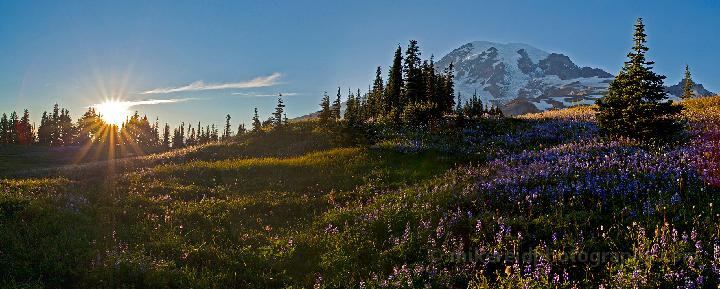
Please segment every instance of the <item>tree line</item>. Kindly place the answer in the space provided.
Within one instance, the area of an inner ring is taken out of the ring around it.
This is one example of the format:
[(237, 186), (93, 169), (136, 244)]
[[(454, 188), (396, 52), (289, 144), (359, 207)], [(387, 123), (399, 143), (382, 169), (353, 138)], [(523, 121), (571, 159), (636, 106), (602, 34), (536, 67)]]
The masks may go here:
[(343, 119), (349, 127), (371, 124), (412, 125), (426, 125), (443, 119), (449, 116), (454, 116), (461, 119), (468, 118), (473, 119), (492, 116), (503, 116), (498, 107), (484, 105), (475, 93), (469, 100), (463, 101), (461, 95), (455, 94), (454, 83), (454, 67), (452, 63), (440, 72), (436, 68), (433, 56), (423, 61), (417, 40), (410, 40), (408, 45), (404, 52), (400, 45), (396, 49), (386, 78), (383, 78), (382, 67), (378, 66), (375, 73), (375, 77), (367, 92), (363, 94), (359, 89), (355, 92), (348, 90), (345, 113), (341, 115), (342, 94), (339, 87), (336, 96), (332, 101), (326, 91), (322, 98), (318, 115), (321, 124), (331, 125)]
[(96, 144), (111, 145), (132, 145), (141, 148), (152, 148), (159, 149), (176, 148), (213, 142), (229, 140), (250, 132), (258, 132), (274, 129), (278, 129), (287, 125), (289, 121), (285, 112), (285, 106), (282, 97), (279, 93), (277, 106), (271, 116), (262, 122), (255, 107), (251, 131), (246, 129), (245, 124), (240, 123), (235, 131), (231, 127), (231, 116), (227, 114), (222, 129), (214, 124), (208, 124), (184, 122), (172, 129), (167, 122), (161, 127), (158, 119), (151, 123), (150, 119), (145, 115), (141, 116), (137, 111), (126, 119), (120, 126), (106, 123), (94, 107), (89, 107), (87, 111), (74, 122), (70, 115), (70, 111), (55, 104), (51, 112), (43, 111), (39, 127), (31, 123), (29, 110), (25, 109), (21, 118), (16, 112), (12, 112), (9, 116), (4, 112), (0, 118), (0, 144), (10, 144), (60, 146)]
[(0, 118), (0, 144), (41, 145), (57, 147), (61, 146), (97, 144), (112, 145), (131, 145), (143, 148), (175, 148), (212, 142), (226, 140), (246, 132), (244, 124), (240, 124), (235, 134), (231, 128), (230, 122), (231, 118), (229, 113), (226, 117), (226, 122), (221, 134), (215, 124), (203, 126), (199, 121), (196, 126), (184, 122), (170, 132), (170, 126), (166, 122), (162, 128), (157, 117), (153, 123), (146, 115), (141, 116), (137, 111), (119, 126), (106, 123), (94, 107), (90, 108), (74, 122), (70, 115), (70, 111), (55, 104), (51, 112), (43, 112), (39, 126), (31, 123), (29, 110), (25, 109), (21, 117), (15, 112), (8, 114), (4, 112)]
[[(286, 106), (282, 98), (282, 94), (279, 94), (276, 106), (273, 113), (265, 120), (261, 121), (257, 107), (254, 108), (254, 112), (251, 123), (252, 126), (250, 132), (257, 133), (270, 130), (279, 130), (287, 126), (289, 122), (285, 110)], [(238, 131), (247, 132), (243, 124), (238, 129)], [(226, 123), (226, 127), (229, 128), (229, 127)]]
[[(421, 53), (417, 41), (411, 40), (404, 52), (399, 45), (395, 51), (392, 63), (388, 70), (387, 78), (383, 78), (382, 67), (377, 67), (374, 80), (367, 93), (363, 94), (358, 89), (356, 93), (349, 92), (346, 103), (346, 109), (343, 117), (350, 126), (364, 123), (392, 123), (421, 124), (440, 119), (445, 115), (452, 112), (455, 105), (454, 77), (452, 64), (442, 72), (437, 73), (432, 55), (428, 61), (420, 59)], [(329, 123), (334, 120), (341, 120), (341, 92), (339, 87), (336, 99), (331, 103), (327, 92), (323, 97), (320, 105), (321, 109), (319, 115), (321, 123)]]

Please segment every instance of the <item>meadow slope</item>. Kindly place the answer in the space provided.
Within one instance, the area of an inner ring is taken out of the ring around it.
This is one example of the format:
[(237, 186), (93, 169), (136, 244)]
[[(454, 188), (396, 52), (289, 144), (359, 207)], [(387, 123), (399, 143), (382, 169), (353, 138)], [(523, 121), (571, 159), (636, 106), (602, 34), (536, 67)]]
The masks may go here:
[(609, 139), (600, 135), (594, 122), (592, 107), (578, 107), (513, 118), (480, 120), (459, 133), (443, 131), (398, 133), (376, 144), (357, 146), (338, 141), (308, 120), (292, 124), (287, 130), (130, 159), (42, 169), (25, 168), (0, 182), (0, 287), (154, 287), (166, 288), (233, 287), (248, 288), (307, 287), (388, 287), (607, 288), (681, 288), (717, 287), (720, 276), (720, 222), (717, 208), (720, 183), (720, 96), (685, 101), (688, 132), (681, 143), (653, 147), (626, 139)]

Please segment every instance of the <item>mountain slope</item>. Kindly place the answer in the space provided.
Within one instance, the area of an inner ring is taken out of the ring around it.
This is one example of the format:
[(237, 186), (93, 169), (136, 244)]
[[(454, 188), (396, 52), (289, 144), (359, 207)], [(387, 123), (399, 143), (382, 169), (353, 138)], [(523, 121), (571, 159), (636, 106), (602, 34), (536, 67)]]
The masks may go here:
[[(465, 99), (476, 93), (485, 103), (501, 107), (506, 114), (519, 114), (567, 107), (579, 104), (592, 104), (599, 98), (606, 94), (610, 82), (613, 78), (612, 74), (597, 68), (577, 66), (567, 55), (546, 52), (526, 44), (516, 43), (499, 43), (484, 41), (476, 41), (464, 45), (452, 51), (436, 63), (436, 69), (441, 72), (452, 63), (455, 68), (456, 92), (461, 94)], [(667, 88), (670, 94), (678, 96), (682, 93), (682, 83)], [(712, 95), (700, 85), (696, 85), (695, 90), (698, 95)]]

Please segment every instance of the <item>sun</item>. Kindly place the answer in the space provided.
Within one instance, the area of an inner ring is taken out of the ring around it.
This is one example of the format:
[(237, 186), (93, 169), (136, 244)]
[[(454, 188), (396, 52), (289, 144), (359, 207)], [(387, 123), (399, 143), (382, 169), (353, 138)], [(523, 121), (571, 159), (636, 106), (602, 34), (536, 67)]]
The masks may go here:
[(128, 109), (129, 109), (130, 105), (126, 102), (121, 101), (109, 100), (94, 106), (97, 112), (106, 123), (119, 126), (126, 120), (130, 113)]

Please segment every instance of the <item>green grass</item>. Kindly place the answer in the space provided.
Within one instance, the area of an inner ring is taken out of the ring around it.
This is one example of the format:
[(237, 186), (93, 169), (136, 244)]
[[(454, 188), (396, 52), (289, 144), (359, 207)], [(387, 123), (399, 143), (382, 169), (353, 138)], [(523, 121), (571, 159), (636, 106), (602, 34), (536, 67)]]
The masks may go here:
[(127, 160), (84, 164), (52, 170), (29, 171), (44, 178), (13, 179), (0, 182), (0, 274), (6, 281), (5, 286), (37, 285), (43, 287), (87, 286), (94, 287), (275, 287), (291, 284), (313, 284), (313, 276), (320, 267), (322, 246), (313, 229), (318, 218), (331, 209), (365, 202), (379, 193), (426, 180), (447, 170), (457, 161), (431, 151), (407, 155), (387, 148), (332, 147), (331, 141), (320, 138), (312, 143), (291, 141), (323, 134), (302, 128), (300, 132), (247, 138), (231, 143), (219, 143)]

